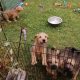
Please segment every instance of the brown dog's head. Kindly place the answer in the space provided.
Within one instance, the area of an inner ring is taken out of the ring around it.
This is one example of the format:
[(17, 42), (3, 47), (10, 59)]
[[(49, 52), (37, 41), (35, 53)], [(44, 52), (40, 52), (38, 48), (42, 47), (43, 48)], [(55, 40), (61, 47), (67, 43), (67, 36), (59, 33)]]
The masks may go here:
[(40, 43), (38, 44), (42, 44), (47, 43), (48, 39), (48, 35), (46, 33), (42, 32), (40, 33), (38, 33), (35, 37), (35, 42)]
[(19, 6), (18, 6), (14, 9), (18, 12), (19, 12), (23, 10), (23, 7)]

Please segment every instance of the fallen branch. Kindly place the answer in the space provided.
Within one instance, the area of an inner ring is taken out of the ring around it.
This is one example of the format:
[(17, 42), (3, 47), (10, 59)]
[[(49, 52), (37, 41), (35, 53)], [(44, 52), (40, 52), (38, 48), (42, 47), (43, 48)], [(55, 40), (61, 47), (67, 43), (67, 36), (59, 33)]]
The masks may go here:
[(80, 68), (79, 68), (76, 73), (73, 79), (71, 80), (77, 80), (77, 77), (79, 73), (80, 69)]

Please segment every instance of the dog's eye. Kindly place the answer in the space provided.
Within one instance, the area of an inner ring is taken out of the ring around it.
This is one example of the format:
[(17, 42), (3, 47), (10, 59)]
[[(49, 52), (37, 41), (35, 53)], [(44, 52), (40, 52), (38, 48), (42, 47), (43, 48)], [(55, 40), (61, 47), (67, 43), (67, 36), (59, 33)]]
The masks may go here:
[(47, 38), (47, 36), (44, 37)]
[(41, 38), (41, 36), (38, 37)]

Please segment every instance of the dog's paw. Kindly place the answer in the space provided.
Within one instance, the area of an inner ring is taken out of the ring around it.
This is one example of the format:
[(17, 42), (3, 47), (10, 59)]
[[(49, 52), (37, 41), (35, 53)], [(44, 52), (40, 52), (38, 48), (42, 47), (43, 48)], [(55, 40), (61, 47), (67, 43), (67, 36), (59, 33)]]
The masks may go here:
[(17, 22), (16, 18), (14, 21), (15, 22)]
[(32, 62), (31, 65), (35, 65), (36, 64)]
[(17, 19), (19, 19), (19, 16), (17, 16)]
[(35, 64), (37, 64), (37, 61), (35, 61)]
[(47, 66), (47, 63), (45, 59), (43, 62), (42, 60), (42, 64), (46, 66)]
[(9, 23), (11, 23), (11, 21), (9, 20), (6, 21)]
[(37, 61), (33, 61), (35, 62), (31, 62), (31, 65), (33, 65), (37, 64)]
[(46, 62), (42, 62), (42, 65), (47, 66), (47, 63)]

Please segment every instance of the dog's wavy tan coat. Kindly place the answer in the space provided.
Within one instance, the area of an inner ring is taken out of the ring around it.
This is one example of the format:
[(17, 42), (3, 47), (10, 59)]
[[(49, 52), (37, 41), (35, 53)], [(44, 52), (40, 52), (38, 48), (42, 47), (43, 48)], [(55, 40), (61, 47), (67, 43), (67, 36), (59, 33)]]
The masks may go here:
[(34, 43), (31, 50), (32, 50), (31, 53), (31, 57), (32, 59), (31, 64), (34, 65), (37, 63), (37, 57), (39, 57), (40, 56), (42, 60), (42, 65), (47, 65), (46, 58), (46, 50), (47, 52), (46, 46), (47, 48), (48, 35), (46, 33), (42, 32), (40, 33), (39, 33), (36, 35), (35, 36)]
[(6, 10), (2, 12), (3, 17), (7, 22), (11, 22), (10, 19), (14, 20), (15, 22), (17, 17), (18, 19), (19, 17), (19, 12), (23, 10), (23, 7), (19, 6), (18, 6), (14, 9)]

